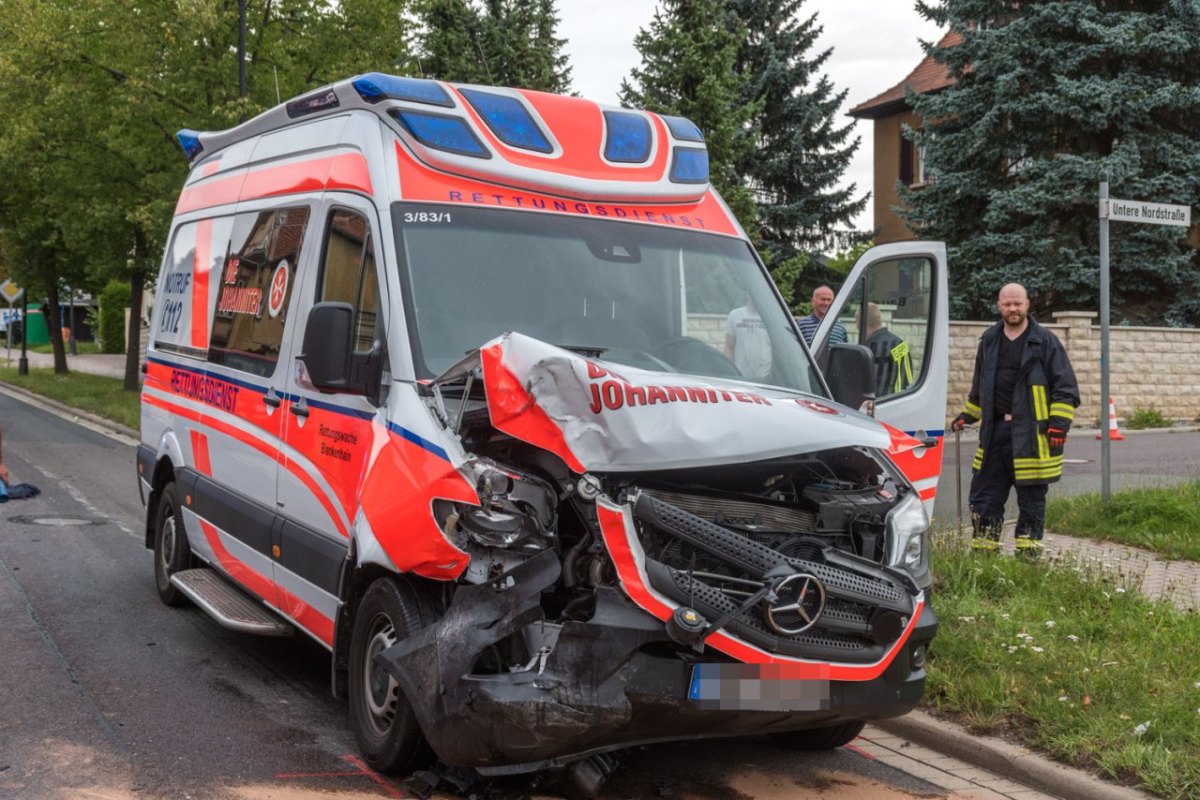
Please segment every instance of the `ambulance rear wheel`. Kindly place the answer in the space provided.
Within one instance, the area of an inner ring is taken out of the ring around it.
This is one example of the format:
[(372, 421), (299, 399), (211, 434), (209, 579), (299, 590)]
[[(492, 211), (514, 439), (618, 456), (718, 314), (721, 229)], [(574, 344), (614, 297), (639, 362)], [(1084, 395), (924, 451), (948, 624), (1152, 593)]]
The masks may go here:
[(178, 500), (176, 484), (170, 483), (162, 489), (155, 516), (153, 545), (156, 587), (162, 602), (169, 606), (179, 606), (186, 603), (187, 599), (170, 581), (171, 574), (191, 567), (192, 559)]
[(771, 739), (778, 744), (789, 749), (810, 751), (835, 749), (851, 742), (859, 735), (865, 726), (865, 721), (850, 721), (840, 725), (770, 734)]
[(428, 757), (428, 750), (415, 715), (398, 683), (375, 659), (376, 655), (420, 629), (422, 625), (419, 607), (408, 586), (390, 578), (380, 578), (370, 585), (355, 616), (350, 648), (348, 684), (351, 722), (357, 743), (367, 764), (377, 771), (385, 773), (407, 773), (422, 765)]

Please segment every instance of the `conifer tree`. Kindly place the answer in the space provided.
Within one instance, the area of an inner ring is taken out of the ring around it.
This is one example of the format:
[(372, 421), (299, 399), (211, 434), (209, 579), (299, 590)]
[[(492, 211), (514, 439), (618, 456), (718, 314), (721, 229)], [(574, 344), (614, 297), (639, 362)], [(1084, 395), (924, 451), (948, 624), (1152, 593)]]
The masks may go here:
[[(917, 5), (925, 17), (962, 34), (960, 46), (926, 50), (951, 69), (956, 85), (937, 93), (910, 98), (925, 122), (924, 129), (911, 135), (922, 147), (931, 183), (903, 193), (908, 223), (919, 235), (946, 240), (950, 245), (957, 314), (990, 314), (998, 287), (1017, 279), (1030, 289), (1037, 311), (1097, 308), (1098, 254), (1097, 188), (1100, 178), (1108, 177), (1113, 197), (1195, 205), (1200, 193), (1200, 4), (1178, 0), (1003, 0), (925, 0)], [(1118, 317), (1134, 323), (1197, 324), (1200, 320), (1200, 280), (1182, 228), (1112, 223), (1112, 306)]]
[(737, 168), (749, 157), (754, 143), (750, 125), (762, 104), (746, 101), (748, 79), (736, 70), (739, 44), (745, 32), (727, 20), (724, 0), (661, 0), (648, 27), (640, 30), (633, 41), (643, 61), (622, 84), (620, 98), (623, 105), (690, 118), (704, 133), (710, 161), (710, 178), (744, 228), (753, 232), (755, 223), (755, 203)]
[(510, 86), (560, 93), (570, 91), (570, 70), (564, 39), (555, 35), (559, 20), (555, 0), (424, 0), (417, 5), (424, 32), (418, 37), (420, 66), (424, 76), (451, 81)]
[(738, 172), (749, 182), (757, 202), (760, 250), (769, 264), (780, 265), (796, 258), (798, 252), (829, 248), (835, 228), (849, 228), (852, 218), (863, 210), (868, 195), (858, 196), (855, 185), (839, 186), (860, 141), (851, 137), (853, 123), (837, 124), (837, 116), (847, 93), (836, 91), (828, 77), (821, 72), (832, 51), (811, 52), (822, 30), (815, 14), (800, 18), (805, 0), (727, 0), (728, 9), (745, 33), (738, 51), (736, 71), (748, 78), (743, 90), (744, 102), (760, 109), (752, 121), (756, 146), (737, 165)]

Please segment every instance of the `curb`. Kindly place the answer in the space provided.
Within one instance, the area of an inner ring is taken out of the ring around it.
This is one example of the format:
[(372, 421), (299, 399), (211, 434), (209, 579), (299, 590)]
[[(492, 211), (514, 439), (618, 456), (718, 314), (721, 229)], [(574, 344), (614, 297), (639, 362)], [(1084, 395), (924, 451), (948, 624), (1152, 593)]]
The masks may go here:
[(127, 438), (136, 444), (140, 437), (140, 433), (133, 429), (89, 412), (74, 408), (52, 399), (11, 384), (0, 382), (0, 391), (20, 401), (50, 411), (61, 418), (73, 421), (86, 421), (91, 427), (100, 429), (103, 433)]
[[(1183, 433), (1200, 431), (1200, 424), (1189, 423), (1160, 428), (1132, 429), (1127, 429), (1120, 431), (1124, 437), (1137, 436), (1159, 433)], [(1099, 438), (1101, 428), (1080, 425), (1082, 426), (1072, 426), (1068, 438), (1094, 435)], [(979, 438), (978, 426), (973, 426), (973, 429), (964, 429), (961, 438), (963, 442), (978, 442)], [(948, 443), (954, 441), (948, 426), (944, 435), (944, 441)]]
[(901, 737), (1063, 800), (1152, 800), (1152, 796), (1138, 790), (1105, 781), (1086, 771), (1067, 766), (1025, 748), (995, 737), (974, 735), (958, 724), (935, 717), (923, 711), (915, 710), (902, 717), (872, 721), (872, 725), (892, 735)]

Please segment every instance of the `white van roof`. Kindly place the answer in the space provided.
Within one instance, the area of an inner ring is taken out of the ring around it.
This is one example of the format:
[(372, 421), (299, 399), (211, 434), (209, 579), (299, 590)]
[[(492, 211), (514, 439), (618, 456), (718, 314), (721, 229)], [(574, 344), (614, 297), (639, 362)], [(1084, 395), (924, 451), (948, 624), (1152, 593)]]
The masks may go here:
[(702, 132), (689, 119), (602, 105), (586, 99), (518, 89), (460, 84), (424, 79), (369, 73), (335, 83), (281, 104), (236, 127), (221, 132), (180, 131), (177, 136), (193, 167), (239, 142), (325, 116), (355, 112), (369, 112), (395, 133), (411, 156), (427, 166), (452, 175), (582, 199), (615, 199), (656, 203), (687, 203), (701, 200), (709, 190), (708, 156)]

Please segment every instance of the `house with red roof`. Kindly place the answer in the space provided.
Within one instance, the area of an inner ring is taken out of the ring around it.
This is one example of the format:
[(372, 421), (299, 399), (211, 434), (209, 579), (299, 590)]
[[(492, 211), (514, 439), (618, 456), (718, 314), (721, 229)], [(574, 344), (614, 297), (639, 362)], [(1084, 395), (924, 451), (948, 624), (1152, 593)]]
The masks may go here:
[[(857, 119), (874, 121), (874, 174), (873, 185), (875, 242), (882, 243), (916, 238), (895, 211), (900, 202), (896, 185), (920, 187), (928, 180), (920, 149), (902, 135), (905, 125), (920, 130), (922, 121), (907, 102), (908, 93), (925, 94), (940, 91), (956, 82), (946, 67), (927, 55), (904, 79), (891, 88), (851, 109), (849, 115)], [(961, 43), (961, 33), (949, 32), (938, 42), (937, 47), (952, 47)]]

